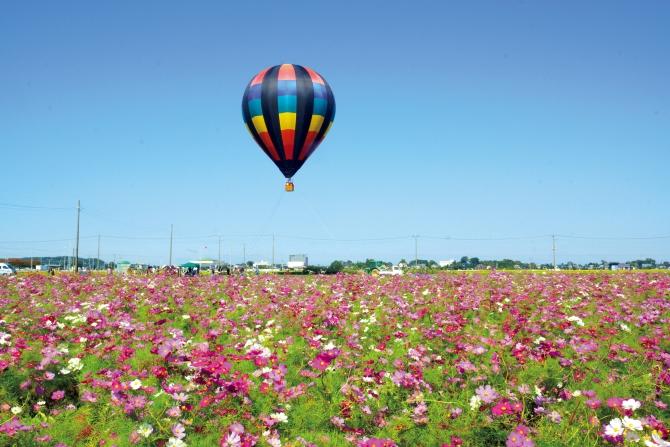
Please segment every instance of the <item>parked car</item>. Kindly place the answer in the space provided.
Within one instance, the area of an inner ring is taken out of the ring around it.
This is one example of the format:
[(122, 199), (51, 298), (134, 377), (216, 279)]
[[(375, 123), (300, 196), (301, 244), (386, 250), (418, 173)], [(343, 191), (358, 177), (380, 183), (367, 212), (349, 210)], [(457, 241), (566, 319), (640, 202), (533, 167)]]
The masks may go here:
[(5, 275), (7, 276), (16, 274), (16, 271), (14, 267), (9, 264), (5, 263), (0, 263), (0, 276)]
[(381, 276), (392, 276), (403, 275), (404, 273), (403, 269), (401, 267), (397, 266), (393, 266), (389, 269), (385, 268), (380, 269), (377, 273)]

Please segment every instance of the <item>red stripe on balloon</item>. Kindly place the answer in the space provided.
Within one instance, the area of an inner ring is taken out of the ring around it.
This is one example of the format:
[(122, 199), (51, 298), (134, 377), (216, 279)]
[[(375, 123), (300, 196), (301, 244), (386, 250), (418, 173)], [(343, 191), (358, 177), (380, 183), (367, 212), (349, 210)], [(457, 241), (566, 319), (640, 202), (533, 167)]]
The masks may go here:
[(261, 140), (262, 140), (265, 145), (265, 147), (269, 150), (271, 155), (274, 160), (278, 161), (280, 158), (278, 153), (272, 141), (268, 132), (261, 132), (260, 135)]
[(292, 64), (284, 64), (280, 66), (278, 74), (278, 80), (296, 80), (296, 77), (295, 70)]
[(305, 69), (308, 73), (310, 77), (313, 82), (318, 83), (325, 85), (325, 83), (319, 74), (307, 67), (304, 67)]
[(293, 160), (294, 152), (294, 148), (295, 130), (288, 129), (281, 131), (283, 144), (286, 160)]
[(299, 160), (304, 160), (308, 154), (314, 140), (316, 138), (317, 132), (311, 131), (307, 133), (307, 135), (304, 143), (301, 149), (299, 156)]
[(250, 84), (251, 85), (261, 84), (266, 74), (271, 67), (268, 67), (257, 74), (252, 80)]

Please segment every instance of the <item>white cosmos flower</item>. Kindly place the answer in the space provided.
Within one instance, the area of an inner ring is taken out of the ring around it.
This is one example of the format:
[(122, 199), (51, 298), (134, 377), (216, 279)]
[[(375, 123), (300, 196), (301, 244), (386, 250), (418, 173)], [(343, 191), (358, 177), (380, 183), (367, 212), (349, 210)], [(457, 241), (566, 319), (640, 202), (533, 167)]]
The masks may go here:
[(656, 431), (653, 431), (651, 436), (651, 440), (645, 440), (645, 446), (650, 447), (670, 447), (670, 442), (666, 441), (662, 439), (660, 433)]
[(631, 399), (624, 400), (622, 403), (622, 408), (626, 410), (629, 410), (634, 411), (640, 408), (641, 404), (640, 402), (636, 400), (631, 398)]
[(8, 345), (10, 344), (9, 339), (11, 338), (11, 334), (3, 332), (0, 332), (0, 345)]
[(636, 419), (630, 418), (626, 416), (625, 415), (622, 421), (623, 427), (628, 430), (638, 431), (642, 431), (643, 427), (641, 421)]
[(187, 445), (185, 442), (180, 439), (174, 437), (170, 437), (167, 442), (166, 447), (186, 447)]
[(625, 435), (625, 439), (629, 441), (637, 443), (639, 442), (641, 438), (639, 434), (637, 432), (631, 431), (627, 431)]
[(80, 358), (76, 357), (72, 358), (68, 361), (67, 369), (71, 371), (78, 371), (82, 369), (84, 365), (82, 363)]
[(276, 412), (278, 413), (273, 413), (270, 415), (272, 419), (273, 419), (280, 423), (285, 423), (288, 421), (288, 417), (285, 413), (281, 412)]
[(131, 381), (129, 385), (133, 390), (137, 390), (141, 388), (142, 386), (142, 382), (138, 379), (134, 379), (136, 380)]
[(573, 322), (579, 326), (583, 326), (585, 325), (583, 321), (580, 317), (576, 316), (569, 316), (571, 317), (567, 317), (567, 320), (571, 322)]
[(11, 411), (12, 414), (17, 415), (21, 413), (23, 411), (21, 407), (17, 406), (13, 406), (15, 407), (12, 407), (10, 411)]
[(146, 438), (150, 436), (154, 429), (153, 428), (150, 424), (144, 423), (137, 429), (137, 432), (142, 436)]
[(241, 439), (238, 433), (232, 432), (228, 434), (228, 435), (225, 439), (225, 446), (228, 447), (239, 447), (241, 444)]
[(479, 409), (482, 403), (481, 398), (477, 395), (473, 395), (470, 400), (470, 407), (472, 411)]
[(605, 428), (605, 434), (614, 437), (618, 436), (623, 435), (624, 431), (624, 427), (623, 427), (621, 419), (617, 418), (613, 418)]

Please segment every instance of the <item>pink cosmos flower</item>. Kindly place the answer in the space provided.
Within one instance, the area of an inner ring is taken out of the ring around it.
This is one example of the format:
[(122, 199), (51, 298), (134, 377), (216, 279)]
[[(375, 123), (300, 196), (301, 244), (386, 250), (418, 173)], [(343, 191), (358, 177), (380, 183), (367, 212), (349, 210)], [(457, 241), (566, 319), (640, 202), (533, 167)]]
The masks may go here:
[(520, 404), (516, 403), (517, 405), (513, 404), (506, 400), (501, 400), (495, 405), (491, 408), (492, 415), (497, 416), (501, 416), (511, 414), (520, 411)]
[(96, 393), (90, 391), (86, 391), (82, 393), (81, 400), (85, 402), (89, 402), (93, 403), (97, 402), (97, 397)]
[(362, 441), (357, 444), (357, 447), (397, 447), (394, 441), (389, 439), (369, 438), (368, 440)]
[(166, 411), (166, 414), (170, 417), (176, 418), (181, 416), (182, 413), (180, 408), (177, 406), (173, 406), (175, 407), (172, 407)]
[(65, 395), (65, 391), (61, 390), (57, 390), (52, 393), (51, 398), (53, 400), (59, 400), (63, 399)]
[(323, 371), (329, 366), (333, 360), (339, 356), (341, 351), (338, 349), (331, 349), (329, 350), (320, 352), (314, 359), (309, 362), (309, 365), (313, 368), (318, 370)]
[(489, 385), (487, 385), (478, 387), (475, 391), (476, 395), (480, 398), (483, 403), (488, 404), (492, 403), (500, 397), (497, 391)]
[(183, 439), (185, 436), (185, 426), (180, 423), (176, 423), (178, 424), (174, 424), (171, 428), (171, 431), (174, 437), (178, 439)]
[(595, 398), (591, 398), (591, 399), (586, 400), (585, 404), (590, 408), (595, 410), (601, 406), (601, 402), (600, 400)]
[(607, 399), (607, 405), (609, 408), (616, 409), (620, 409), (624, 399), (619, 397), (613, 397)]
[(506, 447), (534, 447), (535, 445), (533, 441), (524, 435), (517, 432), (518, 431), (514, 431), (509, 434), (506, 443)]

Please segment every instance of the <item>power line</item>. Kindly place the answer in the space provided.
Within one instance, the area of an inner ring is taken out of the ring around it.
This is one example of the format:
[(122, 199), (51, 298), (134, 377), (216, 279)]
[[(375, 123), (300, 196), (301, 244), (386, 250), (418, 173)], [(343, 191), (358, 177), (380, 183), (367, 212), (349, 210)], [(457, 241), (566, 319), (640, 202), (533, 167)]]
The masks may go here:
[[(22, 243), (42, 243), (65, 242), (71, 242), (75, 241), (75, 238), (65, 238), (61, 239), (41, 240), (33, 240), (29, 241), (23, 240), (16, 241), (12, 240), (8, 240), (0, 241), (0, 243), (11, 243), (15, 244)], [(79, 239), (90, 239), (95, 238), (98, 236), (83, 236)]]
[(424, 239), (446, 240), (463, 241), (493, 241), (516, 240), (520, 240), (541, 239), (548, 238), (552, 235), (541, 235), (519, 236), (488, 237), (463, 237), (441, 236), (420, 235), (417, 237)]
[(405, 240), (413, 238), (415, 236), (393, 236), (389, 237), (367, 238), (355, 238), (351, 239), (335, 238), (325, 238), (304, 236), (290, 235), (274, 235), (279, 238), (290, 239), (297, 239), (319, 241), (346, 242), (355, 242), (378, 241), (401, 240)]
[(670, 239), (670, 235), (646, 236), (639, 237), (625, 236), (591, 236), (569, 235), (563, 235), (557, 234), (556, 237), (563, 238), (579, 239), (602, 240), (651, 240), (666, 239)]
[(72, 207), (55, 207), (43, 206), (29, 205), (6, 203), (0, 202), (0, 208), (13, 209), (37, 210), (55, 210), (62, 211), (66, 210), (70, 211), (76, 208)]
[[(173, 240), (217, 240), (221, 238), (231, 239), (264, 237), (268, 238), (291, 239), (313, 241), (336, 242), (378, 242), (417, 239), (423, 239), (453, 241), (495, 241), (518, 240), (547, 239), (553, 238), (558, 239), (612, 240), (653, 240), (670, 239), (670, 235), (640, 236), (596, 236), (574, 235), (555, 234), (524, 236), (490, 237), (465, 237), (418, 235), (407, 235), (361, 238), (344, 238), (322, 237), (269, 233), (239, 233), (235, 234), (215, 234), (172, 237)], [(87, 236), (81, 236), (80, 239), (90, 239), (99, 238), (129, 240), (169, 240), (171, 236), (144, 236), (122, 235), (99, 234)], [(0, 243), (22, 244), (39, 243), (72, 242), (77, 238), (63, 238), (59, 239), (25, 240), (0, 240)]]

